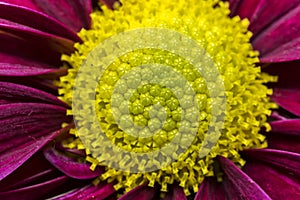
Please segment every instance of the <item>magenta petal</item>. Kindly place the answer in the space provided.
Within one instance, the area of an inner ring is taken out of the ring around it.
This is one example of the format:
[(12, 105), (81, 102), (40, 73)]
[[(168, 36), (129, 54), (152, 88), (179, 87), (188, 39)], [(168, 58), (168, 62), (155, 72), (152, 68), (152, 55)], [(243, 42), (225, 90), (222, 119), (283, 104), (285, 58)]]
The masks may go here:
[(205, 178), (205, 179), (201, 184), (197, 193), (194, 200), (222, 200), (226, 199), (226, 195), (221, 183), (217, 182), (215, 179), (211, 178)]
[(78, 42), (82, 40), (77, 36), (76, 32), (72, 31), (64, 25), (56, 20), (42, 13), (36, 12), (36, 11), (14, 5), (3, 3), (0, 2), (0, 18), (1, 18), (17, 23), (36, 29), (41, 31), (59, 36)]
[(269, 132), (268, 134), (267, 132), (268, 147), (272, 149), (284, 150), (285, 151), (294, 152), (300, 154), (300, 147), (299, 143), (300, 139), (300, 135), (296, 136), (297, 135), (293, 135), (282, 133)]
[(1, 63), (19, 64), (23, 65), (36, 67), (43, 68), (55, 68), (61, 65), (61, 59), (60, 61), (61, 54), (56, 51), (54, 51), (49, 48), (42, 43), (38, 44), (36, 42), (32, 41), (25, 40), (20, 37), (18, 38), (11, 35), (4, 34), (0, 34), (0, 57)]
[(259, 160), (270, 165), (275, 166), (288, 172), (295, 175), (300, 176), (300, 154), (285, 151), (270, 149), (251, 149), (243, 152), (243, 153), (246, 157), (254, 159)]
[(185, 200), (187, 199), (185, 194), (183, 188), (177, 185), (172, 185), (170, 189), (169, 188), (167, 195), (166, 193), (166, 197), (162, 200)]
[(58, 87), (53, 85), (53, 81), (51, 80), (47, 80), (43, 78), (39, 77), (1, 77), (0, 75), (0, 81), (3, 82), (9, 82), (14, 83), (20, 85), (29, 86), (27, 87), (35, 88), (40, 90), (45, 91), (52, 94), (57, 95), (57, 93)]
[(121, 197), (119, 200), (138, 200), (136, 199), (143, 200), (150, 200), (155, 199), (158, 193), (157, 192), (155, 189), (146, 185), (142, 185), (133, 189)]
[(226, 187), (232, 191), (227, 191), (232, 200), (233, 199), (255, 200), (271, 200), (271, 199), (254, 181), (242, 171), (232, 162), (226, 158), (222, 157), (218, 157), (218, 160), (225, 174), (225, 178), (228, 182), (230, 186)]
[(300, 116), (300, 90), (286, 89), (274, 89), (272, 97), (271, 97), (273, 101), (274, 101), (280, 106), (290, 112), (298, 116)]
[(296, 60), (298, 61), (285, 62), (281, 63), (273, 63), (263, 69), (263, 72), (265, 72), (271, 75), (279, 76), (278, 77), (278, 82), (269, 85), (273, 88), (277, 88), (296, 89), (300, 89), (299, 73), (300, 65), (300, 60)]
[(56, 131), (42, 138), (36, 139), (19, 146), (12, 149), (4, 154), (0, 155), (0, 172), (1, 170), (0, 176), (0, 180), (1, 180), (11, 173), (24, 163), (27, 160), (35, 153), (51, 140), (61, 133), (61, 131)]
[(298, 153), (300, 153), (300, 147), (299, 143), (300, 139), (300, 119), (282, 119), (284, 120), (275, 121), (270, 123), (273, 131), (265, 133), (267, 137), (268, 143), (268, 147), (272, 149), (276, 149), (293, 152)]
[[(260, 52), (262, 58), (267, 54), (279, 48), (289, 42), (296, 39), (296, 38), (300, 37), (300, 25), (299, 21), (300, 15), (300, 3), (299, 5), (295, 7), (295, 8), (279, 19), (266, 29), (255, 37), (252, 43), (254, 48)], [(276, 40), (273, 39), (276, 38)]]
[(265, 192), (269, 194), (270, 197), (274, 200), (282, 200), (284, 199), (289, 200), (293, 200), (300, 199), (300, 183), (299, 181), (295, 181), (296, 177), (294, 180), (276, 170), (271, 167), (256, 161), (251, 161), (247, 162), (243, 169), (253, 180), (263, 188)]
[[(61, 129), (61, 124), (64, 122), (69, 122), (69, 118), (65, 115), (66, 109), (64, 107), (47, 104), (31, 103), (15, 103), (11, 104), (0, 105), (0, 127), (1, 125), (0, 133), (1, 137), (0, 142), (6, 142), (6, 140), (12, 138), (12, 142), (21, 137), (29, 138), (36, 137), (41, 133), (49, 132), (48, 133)], [(2, 148), (1, 144), (0, 148)]]
[(290, 41), (267, 54), (263, 56), (260, 60), (261, 62), (266, 63), (283, 62), (296, 60), (300, 59), (300, 37)]
[(64, 176), (62, 176), (55, 179), (45, 182), (35, 185), (23, 188), (4, 192), (0, 192), (0, 198), (3, 199), (7, 200), (26, 199), (40, 199), (49, 192), (54, 189), (57, 188), (68, 180), (68, 177)]
[(19, 24), (14, 23), (6, 20), (0, 19), (0, 30), (1, 30), (14, 35), (28, 41), (33, 45), (37, 44), (42, 45), (43, 45), (44, 48), (48, 48), (57, 52), (62, 53), (70, 54), (71, 53), (75, 50), (73, 46), (74, 45), (74, 41), (51, 34), (43, 32), (33, 28)]
[(254, 20), (252, 19), (255, 18), (257, 14), (256, 14), (260, 8), (263, 4), (266, 4), (265, 0), (249, 0), (245, 1), (241, 1), (238, 8), (237, 13), (241, 18), (248, 18), (250, 22)]
[(28, 8), (35, 10), (41, 10), (36, 6), (35, 1), (36, 0), (1, 0), (1, 2), (4, 2), (12, 4), (17, 5)]
[(45, 68), (41, 68), (30, 66), (26, 66), (18, 64), (13, 65), (13, 64), (4, 63), (0, 63), (0, 76), (34, 76), (58, 72), (58, 70), (57, 69)]
[[(251, 21), (249, 28), (254, 34), (254, 36), (260, 32), (264, 28), (281, 17), (299, 4), (300, 2), (299, 0), (289, 0), (288, 2), (280, 0), (272, 0), (272, 2), (270, 2), (266, 0), (260, 0), (255, 11), (245, 16)], [(247, 8), (248, 7), (244, 6), (243, 10), (245, 10), (242, 12), (247, 12)], [(253, 0), (249, 0), (247, 1), (243, 1), (245, 5), (247, 2), (253, 2)]]
[(89, 15), (92, 11), (92, 5), (91, 0), (35, 0), (3, 0), (1, 1), (29, 8), (46, 14), (53, 17), (74, 30), (72, 31), (78, 32), (82, 27), (89, 28), (90, 23), (90, 19)]
[(84, 163), (80, 163), (73, 159), (61, 154), (53, 148), (48, 148), (44, 150), (44, 154), (47, 160), (51, 163), (58, 169), (67, 175), (67, 176), (78, 179), (90, 179), (98, 177), (103, 171), (99, 168), (93, 171), (90, 168), (90, 164)]
[(5, 102), (6, 103), (14, 103), (18, 102), (19, 103), (23, 102), (42, 103), (46, 103), (63, 106), (64, 107), (68, 107), (65, 103), (60, 100), (55, 96), (51, 94), (32, 88), (24, 86), (6, 82), (0, 82), (0, 104)]
[(100, 0), (101, 2), (105, 4), (105, 5), (111, 9), (113, 9), (113, 6), (116, 1), (117, 3), (117, 0)]
[(230, 7), (229, 7), (231, 12), (230, 15), (231, 17), (236, 15), (236, 14), (238, 7), (242, 0), (228, 0), (230, 5)]
[(54, 200), (71, 200), (94, 199), (101, 200), (106, 198), (115, 193), (115, 188), (114, 190), (113, 184), (99, 184), (101, 185), (93, 186), (95, 185), (90, 185), (83, 188), (77, 189), (61, 196), (56, 198), (51, 198)]
[(81, 30), (81, 28), (89, 29), (91, 22), (90, 15), (92, 11), (92, 1), (90, 0), (35, 0), (35, 3), (38, 8), (43, 12), (53, 17), (62, 22), (72, 29), (77, 32)]
[(287, 119), (285, 120), (274, 121), (270, 123), (270, 124), (272, 128), (272, 132), (274, 132), (285, 133), (286, 137), (287, 135), (291, 135), (300, 136), (300, 119)]

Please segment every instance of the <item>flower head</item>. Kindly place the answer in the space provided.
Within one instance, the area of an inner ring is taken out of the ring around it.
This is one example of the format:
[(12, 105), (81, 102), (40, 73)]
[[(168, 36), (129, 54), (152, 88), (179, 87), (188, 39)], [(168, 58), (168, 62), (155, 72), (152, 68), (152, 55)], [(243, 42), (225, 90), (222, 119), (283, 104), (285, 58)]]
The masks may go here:
[[(220, 1), (216, 0), (186, 1), (141, 1), (131, 0), (118, 2), (104, 1), (105, 5), (92, 7), (92, 2), (58, 0), (50, 3), (46, 0), (34, 1), (0, 0), (0, 37), (1, 43), (0, 52), (0, 123), (2, 127), (0, 144), (0, 197), (6, 199), (26, 198), (35, 199), (54, 197), (58, 199), (90, 198), (105, 199), (116, 199), (118, 194), (125, 194), (120, 199), (184, 199), (188, 198), (203, 199), (213, 198), (220, 199), (299, 199), (300, 188), (298, 179), (300, 161), (299, 138), (299, 100), (298, 82), (286, 68), (294, 70), (299, 58), (299, 1), (270, 3), (267, 7), (265, 1)], [(281, 89), (285, 87), (291, 88), (291, 82), (294, 89)], [(275, 111), (277, 107), (273, 101), (281, 107)]]

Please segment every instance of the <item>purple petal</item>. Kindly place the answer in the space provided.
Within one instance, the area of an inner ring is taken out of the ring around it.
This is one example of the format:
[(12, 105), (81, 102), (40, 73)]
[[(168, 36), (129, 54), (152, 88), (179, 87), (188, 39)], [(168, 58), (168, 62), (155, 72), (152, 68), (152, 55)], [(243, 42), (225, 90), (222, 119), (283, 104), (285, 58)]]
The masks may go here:
[(109, 183), (111, 184), (101, 184), (96, 186), (92, 185), (87, 186), (83, 188), (80, 188), (63, 195), (59, 197), (53, 198), (53, 200), (75, 200), (90, 199), (94, 199), (101, 200), (106, 198), (115, 193), (115, 188), (114, 190), (113, 184)]
[(1, 125), (0, 134), (1, 136), (0, 141), (2, 142), (10, 138), (17, 139), (16, 136), (20, 137), (23, 136), (27, 138), (29, 133), (33, 137), (41, 132), (49, 131), (49, 132), (61, 129), (61, 124), (64, 122), (71, 122), (65, 114), (66, 108), (58, 106), (48, 104), (28, 103), (16, 103), (10, 104), (0, 105), (0, 127)]
[(280, 63), (273, 63), (263, 69), (263, 71), (269, 74), (273, 75), (278, 76), (278, 82), (269, 85), (273, 88), (277, 88), (296, 89), (300, 89), (299, 73), (300, 65), (300, 60), (296, 61)]
[(197, 193), (194, 200), (224, 200), (226, 196), (224, 189), (221, 183), (217, 182), (215, 179), (211, 178), (205, 178), (205, 179), (201, 184)]
[(169, 190), (164, 199), (165, 200), (185, 200), (187, 199), (185, 194), (183, 188), (177, 185), (172, 185)]
[(23, 102), (40, 103), (47, 103), (55, 105), (59, 105), (67, 108), (68, 106), (63, 102), (53, 95), (36, 89), (24, 86), (6, 82), (0, 82), (0, 104), (5, 103), (19, 103)]
[(155, 189), (146, 185), (142, 185), (133, 189), (121, 197), (119, 200), (137, 200), (135, 199), (144, 200), (151, 200), (157, 198), (158, 193), (157, 192)]
[(227, 187), (226, 188), (228, 195), (231, 199), (258, 200), (271, 200), (271, 199), (254, 181), (237, 167), (236, 165), (226, 158), (222, 157), (218, 157), (218, 160), (225, 174), (224, 178), (227, 182), (229, 186)]
[(0, 155), (0, 181), (20, 166), (48, 142), (63, 132), (68, 130), (70, 127), (60, 130), (60, 124), (68, 119), (66, 118), (58, 116), (64, 114), (64, 108), (47, 104), (18, 103), (20, 104), (8, 104), (0, 106), (0, 127), (1, 125), (0, 133), (1, 137), (0, 142), (0, 151), (2, 152)]
[(57, 52), (62, 53), (69, 54), (73, 52), (75, 50), (73, 46), (74, 45), (74, 41), (51, 34), (44, 32), (38, 30), (30, 27), (8, 21), (9, 20), (0, 19), (0, 30), (1, 30), (9, 34), (13, 34), (13, 35), (24, 39), (25, 40), (29, 41), (32, 45), (37, 44), (41, 45), (45, 48), (48, 48)]
[(300, 90), (284, 89), (274, 89), (273, 91), (272, 100), (274, 101), (280, 106), (290, 112), (298, 116), (300, 116)]
[(11, 174), (0, 182), (0, 191), (5, 191), (25, 187), (48, 180), (61, 175), (61, 173), (55, 168), (45, 159), (43, 154), (41, 153), (43, 152), (38, 152), (29, 159), (21, 166)]
[(26, 8), (14, 5), (3, 3), (0, 2), (0, 18), (1, 18), (20, 24), (39, 30), (48, 33), (62, 37), (67, 38), (74, 41), (79, 42), (82, 40), (77, 36), (76, 32), (72, 31), (67, 27), (61, 23), (54, 19), (42, 13), (37, 12)]
[(36, 5), (34, 1), (36, 0), (1, 0), (1, 2), (4, 2), (16, 5), (23, 6), (21, 7), (25, 7), (35, 10), (39, 10), (39, 9)]
[[(285, 15), (279, 19), (266, 29), (255, 37), (252, 43), (254, 48), (254, 49), (258, 50), (261, 54), (261, 58), (263, 59), (265, 55), (273, 51), (274, 51), (287, 43), (300, 37), (300, 25), (299, 21), (300, 15), (300, 3), (299, 5), (295, 7), (289, 12)], [(273, 39), (276, 38), (276, 40)]]
[(22, 37), (15, 37), (12, 35), (0, 34), (0, 57), (1, 63), (21, 64), (22, 65), (31, 66), (42, 68), (56, 68), (62, 64), (60, 59), (61, 55), (60, 53), (49, 48), (43, 43), (37, 43), (33, 41), (24, 40)]
[(254, 20), (252, 19), (255, 18), (257, 14), (257, 13), (264, 4), (266, 3), (265, 0), (248, 0), (246, 1), (241, 1), (238, 8), (237, 13), (241, 18), (248, 18), (250, 22)]
[(39, 199), (54, 189), (65, 183), (69, 178), (65, 176), (62, 176), (55, 179), (38, 184), (23, 188), (19, 189), (12, 190), (4, 192), (0, 192), (0, 198), (3, 199), (7, 200), (24, 199)]
[(291, 135), (283, 133), (278, 133), (270, 132), (266, 134), (268, 142), (268, 147), (272, 149), (276, 149), (281, 150), (298, 153), (300, 154), (300, 147), (299, 143), (300, 139), (300, 136)]
[(44, 154), (47, 160), (51, 163), (58, 169), (68, 176), (73, 178), (80, 179), (90, 179), (98, 177), (103, 171), (102, 169), (98, 168), (97, 169), (93, 171), (90, 169), (90, 165), (85, 163), (80, 163), (73, 159), (61, 154), (53, 148), (48, 148), (44, 150)]
[(281, 200), (285, 199), (290, 200), (295, 199), (300, 199), (300, 183), (298, 178), (298, 181), (297, 181), (290, 178), (288, 176), (277, 171), (271, 167), (256, 161), (251, 160), (247, 162), (243, 169), (247, 175), (248, 175), (258, 184), (259, 184), (270, 197), (275, 200)]
[(280, 112), (274, 111), (273, 111), (271, 115), (271, 119), (272, 118), (275, 120), (285, 120), (288, 119), (283, 116), (278, 113)]
[(117, 0), (99, 0), (104, 4), (108, 7), (108, 8), (113, 9), (113, 6), (116, 1), (117, 3)]
[(85, 157), (86, 157), (86, 153), (85, 150), (80, 150), (76, 148), (70, 148), (64, 147), (62, 143), (56, 143), (55, 148), (60, 151), (63, 152), (64, 152), (76, 155), (76, 156)]
[(81, 30), (81, 28), (89, 29), (90, 28), (91, 20), (89, 15), (91, 14), (92, 10), (92, 4), (91, 0), (35, 0), (35, 4), (39, 7), (41, 11), (53, 17), (62, 22), (72, 29), (77, 32)]
[(228, 0), (229, 2), (230, 7), (229, 7), (231, 12), (230, 15), (231, 17), (235, 16), (238, 9), (239, 5), (240, 4), (242, 0)]
[(270, 124), (272, 128), (272, 132), (284, 133), (284, 135), (289, 136), (287, 135), (292, 135), (299, 136), (300, 138), (300, 119), (286, 119), (288, 120), (284, 120), (274, 121), (270, 123)]
[(300, 37), (290, 41), (267, 54), (263, 56), (260, 60), (261, 62), (266, 63), (283, 62), (296, 60), (300, 59)]
[(0, 75), (0, 81), (3, 82), (7, 82), (14, 83), (20, 85), (28, 86), (29, 87), (38, 89), (56, 95), (58, 95), (58, 87), (53, 85), (53, 80), (50, 80), (44, 79), (40, 77), (1, 77)]
[(295, 175), (300, 176), (300, 154), (285, 151), (270, 149), (251, 149), (243, 152), (243, 153), (246, 157), (254, 159), (259, 160), (270, 165), (275, 166), (290, 173)]
[(280, 0), (272, 0), (271, 2), (267, 0), (249, 0), (245, 1), (242, 1), (242, 2), (239, 8), (239, 14), (242, 18), (246, 17), (250, 20), (250, 24), (249, 29), (254, 33), (254, 37), (267, 26), (274, 22), (287, 13), (292, 9), (298, 5), (299, 5), (300, 1), (298, 0), (289, 0), (288, 2)]
[(34, 76), (52, 73), (59, 73), (60, 71), (59, 69), (43, 68), (36, 67), (32, 66), (26, 66), (18, 64), (16, 64), (0, 63), (0, 76)]
[(73, 29), (73, 31), (78, 32), (82, 27), (89, 28), (90, 24), (90, 19), (89, 15), (92, 11), (92, 4), (90, 0), (34, 0), (3, 0), (1, 1), (17, 5), (26, 7), (37, 11), (45, 13), (50, 16), (51, 16), (60, 21), (69, 27)]

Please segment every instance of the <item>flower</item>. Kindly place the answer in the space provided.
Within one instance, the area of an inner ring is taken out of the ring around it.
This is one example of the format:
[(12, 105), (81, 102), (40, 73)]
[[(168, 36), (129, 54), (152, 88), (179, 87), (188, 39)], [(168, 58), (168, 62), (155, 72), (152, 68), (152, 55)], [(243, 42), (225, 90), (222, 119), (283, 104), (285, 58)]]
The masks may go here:
[[(142, 177), (125, 175), (115, 170), (99, 166), (97, 160), (90, 156), (86, 157), (82, 141), (70, 136), (69, 132), (76, 134), (72, 117), (65, 112), (72, 112), (68, 90), (73, 84), (61, 84), (69, 81), (71, 71), (64, 68), (58, 68), (62, 65), (61, 54), (69, 55), (76, 50), (73, 46), (76, 42), (77, 53), (62, 58), (74, 66), (78, 60), (71, 60), (93, 46), (86, 42), (95, 29), (80, 32), (81, 39), (75, 34), (83, 27), (89, 30), (91, 22), (89, 15), (92, 11), (92, 1), (33, 1), (1, 0), (0, 7), (1, 72), (0, 92), (1, 96), (0, 115), (1, 130), (0, 179), (0, 196), (4, 199), (36, 199), (52, 197), (59, 199), (103, 199), (107, 198), (116, 199), (118, 185), (123, 188), (131, 189), (130, 181)], [(300, 26), (297, 20), (300, 14), (300, 2), (295, 0), (287, 3), (282, 1), (268, 3), (254, 0), (242, 1), (229, 0), (231, 15), (237, 24), (246, 23), (233, 16), (238, 15), (242, 18), (248, 18), (250, 22), (249, 29), (253, 34), (251, 41), (254, 48), (260, 52), (260, 62), (263, 67), (263, 71), (279, 77), (278, 83), (267, 83), (273, 90), (272, 100), (280, 106), (268, 119), (273, 131), (260, 130), (267, 137), (268, 148), (256, 148), (264, 147), (263, 136), (255, 132), (252, 138), (261, 138), (259, 143), (251, 144), (254, 149), (243, 148), (241, 154), (246, 163), (241, 170), (237, 165), (244, 164), (238, 153), (232, 153), (227, 159), (224, 153), (217, 156), (212, 168), (212, 164), (207, 168), (215, 171), (206, 172), (212, 174), (216, 171), (223, 173), (223, 181), (219, 182), (212, 176), (204, 178), (203, 182), (194, 182), (190, 186), (197, 186), (198, 192), (186, 197), (187, 191), (191, 189), (180, 184), (181, 176), (172, 183), (166, 185), (167, 191), (160, 197), (163, 185), (157, 184), (158, 180), (149, 178), (155, 182), (150, 188), (146, 182), (125, 194), (121, 199), (184, 199), (188, 198), (203, 199), (295, 199), (299, 198), (300, 190), (298, 178), (300, 161), (299, 136), (299, 93), (296, 67), (299, 63), (299, 33)], [(111, 17), (109, 13), (116, 12), (102, 7), (101, 11), (95, 11), (93, 15), (93, 23), (100, 25), (102, 11)], [(57, 98), (57, 87), (51, 82), (61, 76), (60, 89), (64, 102)], [(260, 96), (257, 105), (264, 104), (264, 113), (274, 105)], [(269, 126), (264, 123), (266, 113), (255, 116), (260, 119), (258, 127)], [(107, 73), (104, 83), (120, 78)], [(105, 180), (95, 186), (90, 182), (98, 176)], [(249, 77), (255, 68), (251, 63), (245, 71)], [(261, 86), (254, 96), (261, 93), (267, 94), (269, 90)], [(112, 123), (107, 115), (100, 115), (105, 123)], [(266, 82), (273, 79), (269, 76), (265, 76), (260, 79)], [(96, 29), (109, 31), (111, 27), (100, 27)], [(134, 16), (139, 10), (130, 11), (130, 6), (128, 12)], [(112, 2), (106, 1), (107, 5), (112, 9)], [(237, 122), (234, 126), (248, 126)], [(246, 121), (254, 127), (256, 122)], [(174, 129), (170, 124), (165, 130)], [(254, 51), (253, 59), (250, 63), (254, 62), (256, 55)], [(141, 117), (135, 122), (142, 123)], [(154, 92), (163, 88), (153, 88)], [(177, 105), (176, 101), (171, 101), (172, 105)], [(247, 106), (247, 100), (242, 103)], [(220, 3), (220, 7), (227, 5)], [(247, 55), (252, 54), (247, 50)], [(151, 91), (150, 87), (145, 91)], [(134, 105), (132, 109), (139, 107)], [(60, 127), (64, 122), (64, 128)], [(91, 166), (85, 159), (91, 162)]]

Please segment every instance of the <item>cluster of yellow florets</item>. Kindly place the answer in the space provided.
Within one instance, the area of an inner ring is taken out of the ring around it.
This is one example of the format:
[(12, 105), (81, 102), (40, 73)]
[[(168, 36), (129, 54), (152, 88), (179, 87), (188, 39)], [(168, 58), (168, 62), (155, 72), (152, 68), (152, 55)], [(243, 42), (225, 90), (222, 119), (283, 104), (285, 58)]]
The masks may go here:
[[(180, 127), (184, 127), (187, 136), (180, 139), (192, 140), (190, 147), (172, 164), (155, 171), (142, 173), (131, 173), (109, 168), (99, 179), (119, 182), (114, 187), (129, 189), (146, 182), (151, 186), (157, 183), (161, 185), (161, 191), (167, 191), (167, 185), (177, 181), (188, 195), (192, 189), (195, 193), (204, 176), (214, 176), (213, 161), (218, 154), (230, 159), (239, 165), (245, 164), (238, 152), (246, 148), (266, 147), (265, 137), (258, 132), (263, 126), (270, 128), (265, 120), (274, 106), (267, 97), (272, 91), (262, 84), (274, 79), (260, 72), (260, 68), (255, 66), (258, 61), (258, 53), (252, 50), (250, 42), (251, 33), (247, 31), (248, 20), (241, 20), (237, 17), (229, 18), (228, 4), (214, 0), (169, 0), (165, 1), (155, 0), (126, 0), (113, 11), (105, 7), (100, 11), (95, 11), (92, 15), (92, 30), (82, 30), (79, 34), (83, 40), (83, 44), (76, 44), (77, 52), (69, 56), (64, 55), (62, 59), (71, 65), (68, 75), (62, 78), (59, 84), (61, 97), (68, 104), (72, 105), (72, 93), (77, 73), (83, 62), (90, 52), (100, 43), (110, 37), (128, 30), (151, 27), (170, 29), (190, 37), (203, 47), (213, 60), (223, 80), (226, 97), (226, 112), (219, 114), (225, 116), (224, 126), (219, 139), (211, 150), (208, 142), (204, 144), (203, 138), (207, 132), (211, 118), (212, 97), (208, 90), (205, 79), (195, 70), (191, 64), (177, 55), (161, 50), (149, 49), (133, 51), (119, 58), (110, 66), (106, 69), (96, 89), (96, 102), (97, 118), (107, 137), (117, 146), (127, 151), (138, 152), (145, 152), (159, 149), (171, 141), (178, 132)], [(168, 76), (151, 76), (151, 69), (143, 68), (143, 74), (148, 74), (148, 78), (142, 78), (140, 72), (132, 73), (125, 79), (126, 73), (140, 66), (153, 63), (171, 66), (175, 71), (183, 75), (187, 81), (176, 94), (166, 87), (156, 84), (148, 84), (142, 80), (153, 79), (162, 80), (171, 85), (175, 81), (171, 72)], [(92, 168), (98, 165), (102, 165), (101, 161), (112, 159), (114, 155), (98, 152), (98, 155), (89, 155), (87, 160), (93, 163)], [(178, 100), (178, 94), (181, 98), (196, 98), (198, 110), (188, 110), (188, 106)], [(100, 141), (97, 132), (91, 133), (87, 128), (86, 133), (90, 142)], [(198, 124), (196, 138), (189, 138), (189, 133), (194, 127), (195, 120)], [(140, 128), (137, 137), (128, 134), (135, 125)], [(78, 140), (74, 140), (69, 146), (85, 147)], [(199, 158), (199, 152), (203, 144), (205, 153), (205, 158)], [(121, 162), (131, 168), (129, 158), (123, 158)], [(184, 85), (189, 84), (195, 93), (194, 97)], [(128, 92), (133, 84), (138, 89)], [(73, 130), (75, 135), (81, 130)], [(129, 112), (122, 111), (129, 107)], [(149, 132), (156, 132), (150, 137)], [(128, 99), (127, 104), (122, 104)], [(81, 109), (86, 109), (84, 104)], [(89, 154), (91, 149), (86, 149)], [(72, 114), (71, 109), (68, 114)]]

